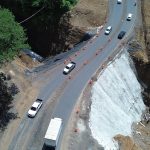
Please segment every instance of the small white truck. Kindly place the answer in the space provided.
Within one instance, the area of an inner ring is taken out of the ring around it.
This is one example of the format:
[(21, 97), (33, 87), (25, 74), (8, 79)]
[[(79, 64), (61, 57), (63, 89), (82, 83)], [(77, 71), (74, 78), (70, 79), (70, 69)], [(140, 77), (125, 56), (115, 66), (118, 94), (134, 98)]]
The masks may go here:
[(57, 147), (58, 140), (61, 132), (62, 126), (62, 119), (60, 118), (52, 118), (50, 122), (44, 138), (44, 144), (48, 147)]

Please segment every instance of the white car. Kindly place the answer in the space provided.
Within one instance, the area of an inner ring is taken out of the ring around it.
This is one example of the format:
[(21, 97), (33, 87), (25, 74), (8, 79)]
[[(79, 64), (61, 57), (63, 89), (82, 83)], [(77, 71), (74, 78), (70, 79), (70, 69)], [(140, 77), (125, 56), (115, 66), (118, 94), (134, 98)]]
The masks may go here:
[(127, 15), (127, 21), (130, 21), (132, 19), (132, 15), (134, 14), (130, 13)]
[(72, 62), (70, 63), (64, 68), (63, 73), (64, 74), (68, 74), (69, 73), (75, 68), (76, 64), (77, 63)]
[(117, 4), (121, 4), (122, 2), (122, 0), (117, 0)]
[(112, 30), (112, 27), (110, 26), (108, 26), (105, 31), (105, 34), (108, 35), (109, 35)]
[(29, 110), (28, 112), (28, 116), (31, 117), (35, 117), (35, 116), (41, 107), (42, 105), (43, 104), (41, 99), (37, 99), (33, 104)]

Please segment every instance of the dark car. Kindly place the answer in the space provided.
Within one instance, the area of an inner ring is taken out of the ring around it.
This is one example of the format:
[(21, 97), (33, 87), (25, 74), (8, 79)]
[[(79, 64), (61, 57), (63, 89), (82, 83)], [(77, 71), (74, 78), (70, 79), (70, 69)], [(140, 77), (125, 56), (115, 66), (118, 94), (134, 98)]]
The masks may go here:
[(125, 31), (121, 31), (118, 36), (118, 39), (121, 39), (125, 36), (126, 32)]

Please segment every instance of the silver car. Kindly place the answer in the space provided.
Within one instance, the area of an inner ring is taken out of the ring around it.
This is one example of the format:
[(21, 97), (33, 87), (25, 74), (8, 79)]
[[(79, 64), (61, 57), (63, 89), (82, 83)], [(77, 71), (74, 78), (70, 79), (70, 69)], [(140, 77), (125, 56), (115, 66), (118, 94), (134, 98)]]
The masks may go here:
[(37, 99), (33, 104), (29, 110), (28, 112), (28, 116), (31, 117), (35, 117), (35, 116), (41, 107), (42, 105), (43, 104), (41, 99)]
[(68, 74), (69, 73), (75, 68), (76, 64), (77, 63), (72, 62), (70, 63), (64, 68), (63, 73), (64, 74)]
[(112, 30), (112, 27), (110, 26), (108, 26), (105, 31), (105, 35), (109, 35)]

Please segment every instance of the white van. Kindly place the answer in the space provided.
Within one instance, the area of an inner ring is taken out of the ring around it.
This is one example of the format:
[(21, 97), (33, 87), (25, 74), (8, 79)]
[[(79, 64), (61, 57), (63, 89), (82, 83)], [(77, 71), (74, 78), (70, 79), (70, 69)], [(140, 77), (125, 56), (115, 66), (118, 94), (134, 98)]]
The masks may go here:
[(132, 15), (134, 14), (129, 13), (127, 16), (127, 21), (130, 21), (132, 19)]

